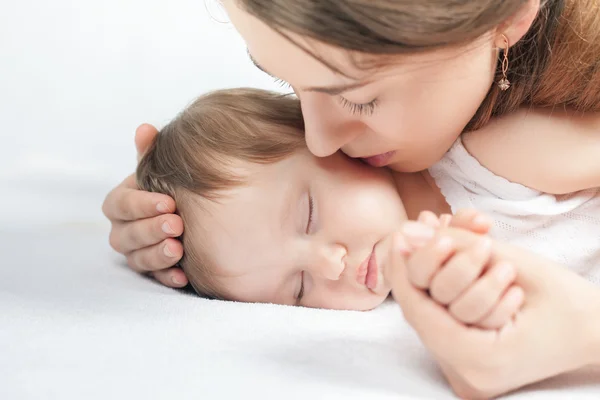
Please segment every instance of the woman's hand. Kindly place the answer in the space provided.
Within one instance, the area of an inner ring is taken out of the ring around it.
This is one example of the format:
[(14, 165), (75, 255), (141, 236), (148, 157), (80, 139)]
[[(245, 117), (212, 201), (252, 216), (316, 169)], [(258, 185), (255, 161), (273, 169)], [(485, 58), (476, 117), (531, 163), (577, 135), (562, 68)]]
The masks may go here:
[[(129, 266), (136, 271), (142, 273), (149, 272), (159, 281), (163, 284), (170, 287), (182, 287), (187, 285), (187, 279), (180, 268), (172, 267), (182, 258), (183, 250), (181, 243), (175, 238), (181, 235), (183, 231), (183, 223), (181, 218), (174, 214), (176, 208), (175, 201), (167, 195), (142, 191), (136, 185), (135, 174), (128, 177), (107, 195), (102, 208), (104, 214), (110, 221), (112, 225), (109, 241), (113, 249), (126, 256)], [(138, 159), (144, 153), (158, 132), (152, 125), (143, 124), (136, 131), (135, 141), (138, 154)]]
[[(473, 328), (458, 322), (445, 307), (436, 302), (424, 292), (410, 283), (409, 271), (417, 266), (406, 265), (405, 259), (406, 243), (412, 241), (399, 233), (394, 239), (396, 250), (391, 253), (392, 269), (394, 276), (392, 293), (402, 309), (406, 319), (438, 361), (451, 386), (460, 397), (483, 398), (493, 397), (535, 382), (600, 361), (598, 320), (600, 315), (600, 290), (569, 270), (527, 251), (498, 242), (492, 244), (492, 261), (504, 260), (514, 266), (517, 272), (516, 284), (524, 290), (525, 303), (513, 322), (498, 331)], [(446, 237), (452, 240), (458, 251), (466, 250), (477, 244), (481, 236), (461, 229), (441, 228), (433, 241)], [(435, 257), (424, 255), (416, 258), (425, 268), (429, 263), (436, 264)], [(416, 248), (415, 253), (427, 250), (428, 246)]]

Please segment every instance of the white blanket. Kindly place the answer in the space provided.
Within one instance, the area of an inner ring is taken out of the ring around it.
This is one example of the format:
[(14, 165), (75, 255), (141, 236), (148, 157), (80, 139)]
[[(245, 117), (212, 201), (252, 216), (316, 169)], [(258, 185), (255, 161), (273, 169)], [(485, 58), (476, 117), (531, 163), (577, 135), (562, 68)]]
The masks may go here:
[[(214, 21), (225, 19), (211, 0), (105, 0), (101, 1), (25, 0), (2, 2), (0, 38), (0, 288), (0, 400), (161, 399), (349, 399), (454, 398), (429, 356), (403, 321), (398, 307), (391, 302), (369, 313), (321, 311), (287, 307), (209, 301), (159, 285), (130, 271), (107, 244), (108, 229), (100, 213), (101, 200), (110, 188), (134, 169), (133, 130), (144, 121), (163, 124), (197, 95), (211, 89), (236, 86), (277, 87), (268, 76), (258, 71), (247, 58), (244, 45), (231, 26)], [(584, 373), (554, 380), (516, 398), (600, 399), (600, 391)]]
[[(103, 226), (82, 224), (78, 226), (58, 226), (18, 231), (0, 228), (0, 245), (3, 261), (0, 271), (0, 399), (230, 399), (251, 398), (276, 399), (345, 399), (454, 398), (428, 354), (402, 318), (399, 308), (392, 301), (371, 312), (341, 312), (268, 305), (245, 304), (205, 300), (190, 294), (165, 288), (128, 270), (107, 244), (107, 231)], [(518, 394), (513, 398), (594, 399), (600, 398), (600, 390), (589, 373), (583, 372), (555, 379)]]

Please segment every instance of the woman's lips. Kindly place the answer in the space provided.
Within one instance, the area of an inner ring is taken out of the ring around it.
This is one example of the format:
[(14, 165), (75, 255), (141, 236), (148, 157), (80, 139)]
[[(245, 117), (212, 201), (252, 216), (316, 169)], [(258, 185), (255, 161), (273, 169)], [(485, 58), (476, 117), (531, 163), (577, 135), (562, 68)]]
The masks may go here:
[(382, 167), (386, 165), (394, 154), (395, 154), (395, 151), (392, 151), (388, 152), (372, 156), (363, 158), (362, 159), (364, 162), (374, 167)]

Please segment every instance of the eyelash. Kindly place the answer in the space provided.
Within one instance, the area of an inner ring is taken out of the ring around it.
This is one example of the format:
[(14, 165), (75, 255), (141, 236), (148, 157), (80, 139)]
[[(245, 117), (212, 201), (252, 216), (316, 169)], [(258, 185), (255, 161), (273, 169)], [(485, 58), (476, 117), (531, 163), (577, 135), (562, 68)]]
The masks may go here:
[(306, 228), (306, 234), (309, 234), (312, 223), (313, 217), (314, 203), (312, 195), (309, 194), (308, 196), (309, 202), (309, 209), (308, 220)]
[[(338, 96), (338, 100), (343, 107), (348, 109), (354, 115), (362, 115), (371, 116), (375, 111), (378, 104), (376, 99), (364, 104), (357, 104), (349, 101), (342, 96)], [(280, 87), (293, 90), (293, 87), (287, 82), (278, 78), (273, 79)]]
[(288, 89), (292, 89), (293, 90), (292, 86), (287, 82), (283, 80), (278, 78), (274, 78), (275, 83), (281, 87), (284, 88)]
[(299, 303), (303, 297), (304, 293), (304, 271), (302, 271), (301, 274), (301, 285), (300, 290), (297, 297), (297, 302)]
[[(313, 219), (314, 203), (314, 202), (313, 198), (311, 194), (308, 194), (309, 205), (309, 209), (308, 218), (306, 229), (306, 234), (309, 234)], [(304, 292), (304, 271), (302, 271), (301, 274), (301, 285), (299, 293), (297, 297), (297, 302), (299, 303), (303, 296)]]
[(371, 116), (375, 112), (377, 105), (377, 98), (367, 103), (362, 104), (358, 104), (351, 102), (340, 96), (339, 99), (341, 105), (345, 108), (349, 109), (353, 115), (362, 115)]

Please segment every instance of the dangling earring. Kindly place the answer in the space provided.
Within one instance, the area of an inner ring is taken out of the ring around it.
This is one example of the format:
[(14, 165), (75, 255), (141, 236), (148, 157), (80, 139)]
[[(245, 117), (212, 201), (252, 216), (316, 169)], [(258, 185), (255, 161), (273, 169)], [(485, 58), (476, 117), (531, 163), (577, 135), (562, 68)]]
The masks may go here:
[(505, 42), (504, 57), (502, 63), (502, 71), (503, 77), (498, 83), (499, 88), (503, 91), (505, 91), (510, 88), (511, 84), (507, 78), (507, 74), (509, 62), (508, 58), (509, 44), (508, 38), (503, 34), (502, 36)]

